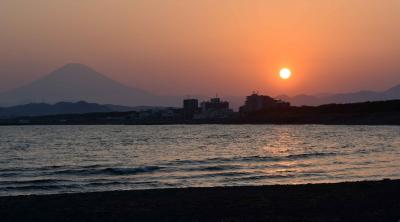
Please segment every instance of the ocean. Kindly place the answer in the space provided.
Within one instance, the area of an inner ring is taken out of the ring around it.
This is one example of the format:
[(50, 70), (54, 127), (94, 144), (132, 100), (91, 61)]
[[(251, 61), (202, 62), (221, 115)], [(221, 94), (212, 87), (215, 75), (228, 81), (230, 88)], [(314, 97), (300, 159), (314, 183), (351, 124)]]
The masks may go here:
[(279, 184), (329, 183), (347, 181), (374, 180), (387, 178), (400, 179), (400, 126), (336, 126), (314, 125), (163, 125), (160, 126), (0, 126), (0, 196), (43, 194), (167, 188), (230, 186), (245, 186)]

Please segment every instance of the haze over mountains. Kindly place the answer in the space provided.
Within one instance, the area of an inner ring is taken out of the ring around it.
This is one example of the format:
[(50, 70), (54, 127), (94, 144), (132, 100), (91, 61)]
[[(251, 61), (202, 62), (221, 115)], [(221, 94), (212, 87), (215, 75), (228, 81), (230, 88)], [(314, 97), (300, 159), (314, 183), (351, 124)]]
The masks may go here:
[(370, 101), (382, 101), (387, 100), (400, 99), (400, 85), (391, 88), (385, 91), (380, 92), (372, 91), (361, 91), (350, 93), (333, 94), (321, 95), (299, 95), (292, 97), (287, 96), (283, 95), (284, 96), (278, 96), (279, 99), (287, 101), (291, 103), (292, 105), (297, 106), (307, 105), (312, 106), (335, 103), (339, 104), (346, 103), (352, 103)]
[(0, 94), (0, 106), (9, 106), (32, 103), (43, 103), (72, 102), (83, 101), (94, 102), (102, 104), (109, 104), (133, 106), (165, 106), (176, 105), (180, 102), (178, 98), (158, 96), (150, 93), (143, 90), (126, 86), (111, 79), (89, 67), (81, 64), (73, 63), (64, 66), (52, 72), (46, 76), (22, 87)]
[[(54, 104), (60, 102), (72, 102), (85, 101), (93, 103), (106, 104), (110, 104), (126, 106), (181, 106), (183, 97), (162, 96), (156, 95), (141, 89), (133, 88), (117, 82), (83, 64), (72, 63), (66, 65), (31, 83), (22, 87), (2, 93), (0, 93), (0, 105), (1, 107), (33, 103), (43, 103)], [(399, 85), (382, 92), (368, 91), (362, 91), (351, 93), (316, 95), (299, 95), (292, 97), (283, 95), (277, 98), (287, 101), (296, 106), (309, 105), (311, 106), (334, 103), (347, 103), (396, 99), (400, 99), (400, 85)], [(245, 95), (237, 97), (237, 96), (226, 97), (234, 109), (243, 104)], [(208, 97), (202, 96), (198, 96), (199, 99), (205, 99)]]

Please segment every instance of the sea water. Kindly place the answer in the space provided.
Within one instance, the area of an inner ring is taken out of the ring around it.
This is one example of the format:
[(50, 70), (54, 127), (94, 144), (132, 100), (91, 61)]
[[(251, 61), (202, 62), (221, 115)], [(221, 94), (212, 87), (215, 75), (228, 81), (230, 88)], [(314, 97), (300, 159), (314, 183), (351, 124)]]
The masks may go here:
[(400, 178), (400, 126), (335, 126), (313, 125), (183, 125), (141, 126), (0, 126), (0, 196), (122, 190), (195, 187), (232, 186), (245, 186), (277, 184), (326, 183), (345, 181), (376, 180), (387, 178), (396, 179)]

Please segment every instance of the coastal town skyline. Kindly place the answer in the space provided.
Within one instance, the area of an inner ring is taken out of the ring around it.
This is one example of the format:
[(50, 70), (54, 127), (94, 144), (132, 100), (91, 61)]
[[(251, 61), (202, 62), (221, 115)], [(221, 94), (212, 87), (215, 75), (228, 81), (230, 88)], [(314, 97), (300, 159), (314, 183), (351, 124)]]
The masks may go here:
[(285, 222), (294, 221), (400, 221), (400, 27), (400, 0), (85, 0), (0, 0), (0, 221), (13, 222), (41, 221), (46, 222), (124, 222), (128, 221), (151, 222), (191, 221), (196, 222), (240, 221), (244, 222), (269, 221)]

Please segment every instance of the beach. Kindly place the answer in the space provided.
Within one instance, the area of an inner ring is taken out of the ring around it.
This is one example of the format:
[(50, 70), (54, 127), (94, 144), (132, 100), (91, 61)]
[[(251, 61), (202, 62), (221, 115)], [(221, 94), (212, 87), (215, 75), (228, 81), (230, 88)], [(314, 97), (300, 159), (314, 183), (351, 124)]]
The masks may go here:
[(349, 182), (329, 184), (280, 185), (233, 187), (188, 188), (174, 189), (138, 190), (46, 195), (35, 195), (4, 197), (0, 197), (0, 213), (1, 221), (158, 221), (398, 221), (400, 217), (400, 180), (384, 180), (380, 181)]

